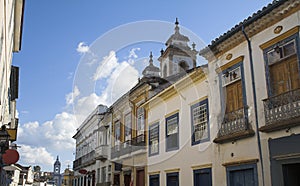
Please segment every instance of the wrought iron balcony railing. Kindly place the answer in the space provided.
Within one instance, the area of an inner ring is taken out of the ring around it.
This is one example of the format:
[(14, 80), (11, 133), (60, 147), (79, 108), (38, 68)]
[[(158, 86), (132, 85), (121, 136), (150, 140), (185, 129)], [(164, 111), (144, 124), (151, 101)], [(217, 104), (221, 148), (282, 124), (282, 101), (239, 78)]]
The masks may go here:
[(268, 132), (276, 130), (278, 130), (291, 127), (300, 124), (300, 89), (296, 89), (282, 94), (267, 98), (267, 99), (263, 100), (264, 107), (265, 121), (265, 126), (264, 126), (259, 129), (264, 132)]
[(83, 159), (81, 157), (79, 158), (74, 161), (73, 162), (73, 168), (74, 170), (78, 170), (82, 164), (81, 160)]
[(254, 131), (252, 130), (245, 113), (246, 108), (241, 108), (241, 109), (228, 113), (225, 114), (219, 130), (217, 138), (214, 139), (214, 142), (218, 143), (222, 143), (228, 141), (233, 141), (238, 139), (247, 137), (252, 136), (254, 135)]
[(83, 156), (82, 157), (82, 161), (81, 159), (82, 164), (89, 164), (95, 161), (96, 155), (95, 157), (96, 154), (94, 150), (92, 151), (87, 154)]
[(140, 135), (132, 139), (120, 144), (121, 145), (117, 145), (113, 147), (112, 146), (111, 153), (111, 159), (119, 158), (119, 157), (128, 155), (129, 156), (133, 153), (140, 150), (144, 150), (146, 149), (145, 144), (145, 135), (143, 134), (144, 135)]

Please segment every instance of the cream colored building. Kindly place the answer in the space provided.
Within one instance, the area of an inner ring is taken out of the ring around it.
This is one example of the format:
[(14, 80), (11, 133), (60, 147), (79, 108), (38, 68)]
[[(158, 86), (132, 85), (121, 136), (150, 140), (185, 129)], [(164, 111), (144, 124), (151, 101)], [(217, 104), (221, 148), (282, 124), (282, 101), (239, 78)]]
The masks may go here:
[[(24, 0), (1, 0), (0, 3), (0, 126), (6, 125), (5, 126), (11, 137), (8, 144), (6, 148), (9, 148), (9, 144), (16, 139), (18, 123), (18, 119), (16, 115), (16, 99), (18, 98), (18, 94), (19, 68), (12, 65), (13, 52), (19, 52), (21, 48), (22, 29), (23, 19)], [(15, 172), (10, 171), (9, 175), (3, 168), (0, 173), (0, 185), (8, 185), (9, 179), (7, 177)]]
[(300, 155), (299, 141), (300, 137), (300, 57), (300, 0), (276, 0), (240, 23), (224, 34), (219, 37), (198, 53), (207, 60), (208, 64), (196, 67), (196, 58), (197, 52), (194, 45), (189, 46), (189, 38), (181, 34), (177, 19), (175, 25), (175, 33), (166, 41), (166, 49), (161, 51), (160, 61), (160, 69), (153, 67), (152, 55), (139, 83), (113, 104), (105, 115), (105, 126), (111, 130), (111, 150), (109, 159), (112, 163), (110, 175), (110, 181), (112, 185), (164, 185), (168, 186), (189, 185), (299, 185)]
[[(208, 61), (208, 67), (199, 68), (185, 77), (178, 80), (144, 104), (148, 113), (149, 138), (148, 143), (148, 185), (275, 185), (296, 185), (300, 183), (297, 174), (300, 170), (299, 147), (298, 142), (300, 138), (299, 131), (300, 119), (299, 90), (300, 86), (299, 59), (300, 44), (299, 40), (300, 12), (300, 2), (296, 0), (278, 1), (273, 2), (262, 10), (248, 18), (223, 35), (216, 39), (206, 48), (200, 51), (200, 55), (205, 57)], [(193, 72), (199, 80), (188, 83), (184, 82), (193, 80)], [(200, 79), (202, 72), (206, 75), (204, 79)], [(194, 143), (197, 134), (200, 140)], [(203, 117), (203, 113), (207, 113), (207, 118)], [(169, 142), (169, 138), (173, 140), (174, 144)], [(206, 111), (203, 107), (207, 104)]]
[[(103, 167), (107, 170), (111, 167), (110, 162), (106, 160), (108, 160), (109, 150), (109, 146), (110, 142), (108, 139), (109, 133), (109, 129), (103, 125), (107, 124), (102, 121), (106, 119), (107, 110), (107, 106), (99, 105), (85, 120), (77, 130), (77, 133), (73, 137), (76, 141), (76, 151), (75, 160), (73, 163), (74, 175), (73, 184), (74, 186), (89, 185), (96, 185), (108, 184), (110, 181), (107, 171), (103, 172), (104, 168)], [(106, 138), (104, 140), (104, 132), (108, 133)], [(106, 178), (103, 180), (101, 179)]]

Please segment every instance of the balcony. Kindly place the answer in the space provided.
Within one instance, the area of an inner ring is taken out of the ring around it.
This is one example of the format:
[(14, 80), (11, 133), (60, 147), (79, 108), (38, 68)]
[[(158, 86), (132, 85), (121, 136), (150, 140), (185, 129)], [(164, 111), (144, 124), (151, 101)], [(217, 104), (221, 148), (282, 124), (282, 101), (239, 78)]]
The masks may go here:
[(96, 154), (94, 150), (85, 155), (81, 157), (81, 165), (84, 166), (90, 165), (94, 163), (96, 159)]
[(223, 143), (233, 141), (244, 138), (250, 137), (254, 135), (254, 132), (249, 123), (245, 113), (246, 110), (247, 111), (246, 107), (238, 110), (228, 113), (225, 114), (217, 136), (214, 140), (215, 143)]
[(137, 154), (139, 154), (140, 150), (143, 153), (146, 149), (146, 145), (145, 141), (146, 143), (145, 135), (143, 134), (141, 135), (140, 135), (132, 139), (132, 153)]
[(143, 134), (133, 138), (133, 139), (112, 147), (111, 152), (111, 158), (112, 160), (116, 158), (127, 158), (133, 155), (137, 155), (141, 153), (145, 153), (146, 152), (145, 139), (145, 135)]
[(80, 168), (82, 164), (81, 160), (83, 159), (81, 157), (79, 158), (74, 161), (73, 162), (73, 169), (76, 170), (80, 169)]
[(291, 91), (275, 96), (263, 100), (264, 107), (265, 121), (265, 126), (261, 127), (260, 128), (259, 130), (263, 132), (271, 132), (276, 130), (287, 129), (294, 126), (299, 125), (300, 125), (300, 89), (296, 89)]
[(96, 157), (97, 161), (98, 159), (102, 161), (106, 160), (108, 157), (108, 145), (100, 145), (100, 146), (96, 148)]

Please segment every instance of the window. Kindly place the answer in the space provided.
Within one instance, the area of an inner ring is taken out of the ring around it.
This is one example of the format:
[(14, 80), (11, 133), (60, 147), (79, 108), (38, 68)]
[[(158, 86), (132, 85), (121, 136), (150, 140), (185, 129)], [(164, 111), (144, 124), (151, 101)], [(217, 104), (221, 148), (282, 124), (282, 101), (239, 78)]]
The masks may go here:
[(194, 186), (212, 186), (212, 181), (211, 168), (207, 168), (203, 169), (193, 170), (194, 184)]
[(127, 141), (131, 140), (131, 132), (132, 126), (131, 117), (131, 113), (128, 113), (125, 117), (125, 141)]
[(141, 107), (137, 109), (137, 133), (138, 137), (139, 135), (143, 135), (144, 133), (145, 124), (144, 113), (144, 108)]
[(209, 132), (209, 123), (208, 104), (208, 100), (206, 99), (191, 106), (191, 111), (192, 131), (192, 145), (194, 145), (204, 141), (208, 141), (210, 137)]
[(97, 183), (100, 183), (100, 177), (101, 173), (100, 172), (100, 168), (98, 168), (97, 171)]
[(102, 167), (101, 174), (101, 181), (102, 183), (106, 182), (106, 167)]
[(240, 185), (247, 185), (256, 186), (258, 185), (257, 172), (256, 164), (249, 164), (247, 165), (233, 166), (227, 167), (226, 171), (227, 173), (227, 185), (231, 186)]
[(235, 111), (241, 110), (244, 107), (243, 92), (242, 72), (241, 63), (238, 64), (223, 71), (222, 78), (222, 85), (225, 89), (226, 97), (226, 104), (225, 113), (231, 113)]
[(149, 156), (159, 154), (159, 123), (156, 123), (149, 126)]
[(296, 50), (297, 52), (296, 40), (295, 35), (289, 38), (270, 47), (264, 51), (266, 62), (266, 69), (268, 69), (267, 82), (268, 80), (269, 95), (274, 96), (293, 90), (300, 88), (299, 69), (299, 64)]
[(159, 174), (154, 174), (156, 175), (150, 175), (149, 178), (149, 185), (152, 186), (159, 186), (160, 184), (160, 179)]
[(116, 121), (115, 124), (114, 131), (115, 145), (118, 145), (121, 140), (121, 129), (120, 125), (121, 125), (120, 121)]
[(175, 172), (171, 173), (167, 173), (167, 186), (179, 186), (179, 174), (178, 172)]
[(175, 150), (179, 148), (179, 131), (178, 127), (179, 123), (179, 117), (178, 113), (175, 114), (166, 118), (166, 151), (168, 151)]

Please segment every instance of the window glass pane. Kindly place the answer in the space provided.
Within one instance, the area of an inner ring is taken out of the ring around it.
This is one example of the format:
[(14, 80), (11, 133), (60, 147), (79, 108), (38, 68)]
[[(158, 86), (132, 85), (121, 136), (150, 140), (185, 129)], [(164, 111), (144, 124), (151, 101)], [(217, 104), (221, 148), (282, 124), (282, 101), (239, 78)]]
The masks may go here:
[(125, 118), (125, 138), (126, 142), (128, 140), (130, 140), (131, 136), (131, 113), (130, 113), (126, 115)]
[(156, 124), (152, 124), (154, 125), (150, 126), (149, 135), (149, 140), (150, 154), (154, 154), (160, 152), (158, 151), (159, 149), (159, 145), (158, 147), (159, 141), (159, 127), (158, 123)]
[(144, 109), (142, 108), (138, 108), (137, 113), (137, 129), (138, 135), (144, 134), (144, 129), (145, 125), (144, 122), (145, 124), (144, 119)]
[(116, 142), (121, 140), (121, 134), (120, 131), (121, 133), (120, 128), (120, 123), (118, 120), (115, 124), (115, 140)]
[(195, 106), (192, 110), (192, 114), (193, 118), (192, 117), (193, 122), (194, 132), (194, 140), (197, 141), (201, 140), (203, 138), (207, 138), (208, 136), (208, 132), (207, 132), (208, 127), (207, 116), (207, 106), (206, 104), (202, 104), (202, 105)]
[(174, 134), (178, 132), (178, 128), (177, 117), (173, 117), (173, 118), (167, 120), (167, 135), (169, 135)]
[(294, 41), (292, 42), (291, 42), (283, 46), (283, 53), (285, 57), (288, 56), (289, 56), (296, 53), (295, 49), (295, 45)]

